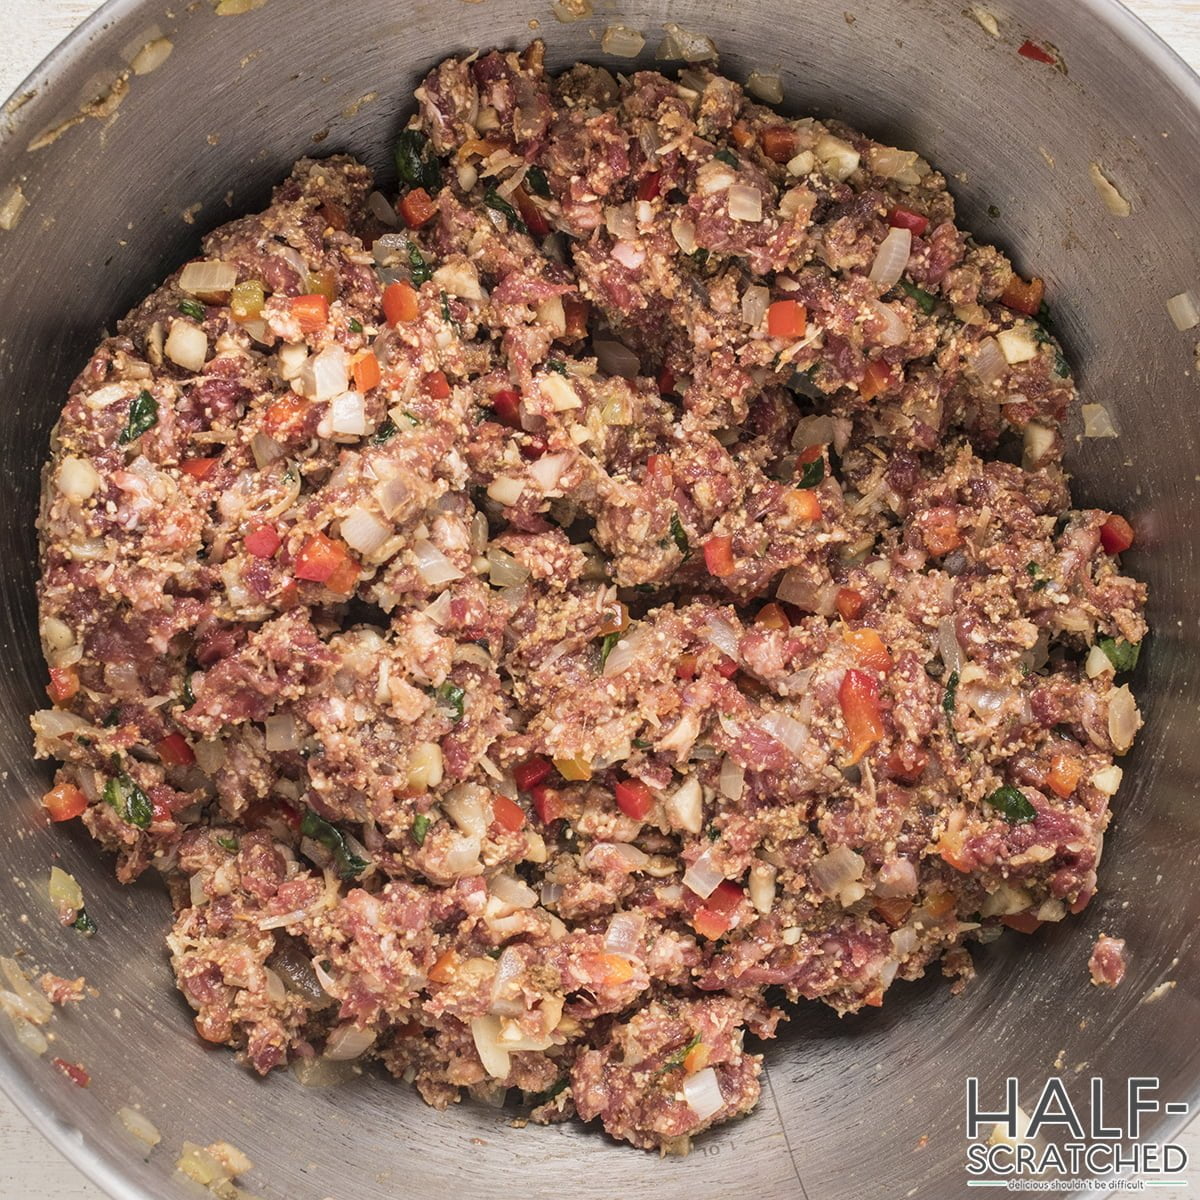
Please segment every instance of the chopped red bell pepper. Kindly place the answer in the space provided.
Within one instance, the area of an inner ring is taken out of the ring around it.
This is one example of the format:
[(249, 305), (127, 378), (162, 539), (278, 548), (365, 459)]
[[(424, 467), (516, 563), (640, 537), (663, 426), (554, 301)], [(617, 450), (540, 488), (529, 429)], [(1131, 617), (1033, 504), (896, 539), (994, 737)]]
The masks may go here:
[(1048, 65), (1057, 66), (1059, 59), (1047, 49), (1030, 39), (1026, 39), (1018, 49), (1018, 54), (1034, 61)]
[(566, 806), (561, 793), (557, 788), (542, 784), (530, 788), (531, 801), (540, 821), (544, 824), (549, 824), (565, 816)]
[(904, 206), (897, 205), (888, 212), (888, 223), (891, 227), (910, 230), (914, 236), (922, 236), (929, 227), (930, 222), (928, 217)]
[(634, 820), (642, 821), (654, 806), (654, 797), (648, 786), (639, 780), (628, 779), (617, 782), (614, 789), (616, 800), (619, 808), (627, 816)]
[(890, 671), (893, 666), (893, 661), (880, 635), (876, 630), (869, 628), (847, 629), (843, 633), (844, 640), (850, 647), (856, 660), (861, 666), (883, 673)]
[(533, 198), (525, 191), (524, 187), (518, 187), (513, 194), (517, 209), (529, 232), (532, 236), (540, 238), (549, 234), (551, 230), (550, 223), (541, 209)]
[(590, 304), (587, 300), (564, 297), (562, 301), (564, 314), (565, 328), (563, 336), (564, 340), (572, 341), (587, 337), (590, 314)]
[(423, 187), (413, 189), (404, 196), (399, 205), (399, 211), (407, 226), (412, 229), (420, 228), (429, 222), (438, 212), (437, 204)]
[(691, 680), (695, 678), (697, 670), (697, 658), (695, 654), (691, 653), (685, 653), (679, 656), (676, 666), (676, 676), (685, 680)]
[(448, 399), (451, 394), (451, 387), (444, 373), (438, 369), (425, 375), (423, 383), (427, 394), (434, 399)]
[(526, 813), (517, 803), (510, 798), (501, 794), (495, 794), (492, 801), (493, 815), (496, 822), (511, 832), (517, 832), (523, 827), (526, 821)]
[(638, 201), (653, 201), (660, 193), (662, 175), (660, 171), (653, 171), (644, 176), (639, 183), (637, 193)]
[(1035, 316), (1039, 313), (1044, 299), (1045, 289), (1044, 281), (1037, 276), (1027, 282), (1014, 272), (999, 299), (1000, 303), (1011, 310), (1030, 316)]
[(1100, 535), (1101, 543), (1105, 551), (1110, 554), (1122, 553), (1132, 547), (1135, 541), (1134, 532), (1129, 522), (1123, 517), (1117, 514), (1111, 514), (1100, 528)]
[(856, 764), (870, 748), (884, 736), (885, 730), (880, 702), (879, 684), (875, 677), (857, 669), (847, 669), (839, 689), (839, 699), (849, 738), (850, 765)]
[(327, 325), (329, 313), (329, 301), (326, 296), (315, 293), (293, 297), (289, 306), (303, 333), (316, 333), (324, 329)]
[(922, 516), (920, 522), (921, 533), (928, 553), (939, 557), (947, 554), (962, 545), (962, 536), (958, 526), (956, 513), (954, 509), (942, 506), (928, 509)]
[(692, 926), (698, 934), (711, 940), (721, 937), (733, 927), (734, 922), (733, 917), (744, 896), (742, 889), (730, 881), (725, 879), (696, 911), (692, 918)]
[(534, 755), (516, 766), (513, 771), (514, 779), (519, 790), (524, 792), (528, 792), (546, 781), (553, 771), (553, 765), (546, 757)]
[(732, 538), (724, 535), (715, 535), (707, 540), (704, 544), (703, 550), (706, 567), (711, 575), (718, 578), (726, 577), (733, 573), (736, 568), (732, 550)]
[(893, 369), (886, 361), (879, 359), (869, 361), (859, 382), (859, 391), (862, 399), (870, 401), (891, 388), (893, 381)]
[(659, 390), (662, 395), (668, 395), (675, 394), (676, 386), (676, 381), (674, 373), (668, 365), (664, 364), (659, 371), (657, 378), (657, 385)]
[(715, 668), (718, 674), (724, 678), (729, 679), (738, 673), (739, 665), (736, 661), (726, 655), (722, 655), (718, 660)]
[(821, 519), (822, 513), (819, 496), (810, 488), (797, 488), (786, 491), (783, 495), (784, 502), (789, 512), (794, 519), (807, 523), (812, 523)]
[(181, 733), (177, 732), (172, 732), (156, 743), (155, 749), (162, 763), (167, 766), (186, 766), (196, 762), (193, 750)]
[(78, 693), (80, 686), (78, 675), (74, 667), (49, 668), (50, 682), (46, 690), (49, 696), (55, 704), (65, 703), (71, 699)]
[(1040, 928), (1043, 922), (1038, 919), (1030, 912), (1008, 914), (1001, 917), (1001, 921), (1005, 926), (1025, 934), (1032, 934)]
[(757, 613), (755, 619), (755, 625), (764, 628), (785, 631), (791, 629), (791, 623), (780, 604), (773, 601), (764, 605)]
[(794, 300), (784, 300), (773, 301), (767, 309), (767, 335), (772, 338), (796, 338), (804, 336), (807, 326), (807, 314), (805, 306)]
[(502, 389), (492, 394), (490, 403), (497, 420), (501, 423), (513, 429), (522, 429), (520, 415), (521, 396), (519, 392), (513, 389)]
[(773, 125), (760, 130), (759, 139), (764, 155), (777, 163), (788, 163), (797, 153), (797, 137), (793, 129), (785, 125)]
[(212, 474), (220, 461), (219, 457), (201, 457), (184, 460), (180, 463), (180, 470), (194, 478), (202, 481), (208, 479)]
[(836, 608), (845, 621), (855, 620), (861, 613), (865, 607), (866, 599), (860, 591), (847, 587), (841, 587), (838, 591), (835, 601)]
[(86, 795), (78, 788), (71, 784), (63, 782), (55, 785), (43, 797), (42, 802), (52, 822), (61, 822), (75, 818), (82, 814), (88, 806)]
[(928, 754), (910, 745), (895, 749), (889, 754), (886, 765), (887, 773), (897, 781), (911, 785), (919, 780), (928, 764)]
[(384, 289), (382, 300), (383, 310), (387, 323), (394, 326), (400, 323), (409, 323), (416, 320), (419, 314), (419, 297), (415, 289), (408, 282), (398, 281), (390, 284)]
[(90, 1084), (90, 1076), (86, 1069), (79, 1064), (68, 1061), (60, 1057), (55, 1057), (52, 1061), (52, 1065), (60, 1071), (78, 1087), (87, 1088)]
[[(358, 576), (358, 565), (351, 557), (345, 544), (322, 533), (317, 533), (306, 539), (296, 556), (293, 573), (300, 579), (324, 584), (332, 590), (345, 594), (351, 593)], [(352, 571), (354, 580), (346, 587), (347, 578)]]
[(369, 350), (363, 350), (352, 358), (350, 365), (355, 390), (363, 395), (381, 383), (381, 373), (379, 361), (375, 354)]
[(244, 539), (244, 544), (247, 551), (255, 557), (267, 559), (273, 557), (279, 548), (282, 539), (274, 527), (266, 523), (255, 525)]
[(310, 410), (310, 402), (296, 394), (290, 393), (272, 402), (264, 411), (262, 424), (264, 432), (275, 439), (285, 439), (299, 434), (302, 430)]
[(1068, 798), (1074, 793), (1083, 774), (1083, 767), (1079, 759), (1058, 751), (1052, 755), (1050, 769), (1046, 777), (1046, 783), (1055, 794), (1061, 798)]

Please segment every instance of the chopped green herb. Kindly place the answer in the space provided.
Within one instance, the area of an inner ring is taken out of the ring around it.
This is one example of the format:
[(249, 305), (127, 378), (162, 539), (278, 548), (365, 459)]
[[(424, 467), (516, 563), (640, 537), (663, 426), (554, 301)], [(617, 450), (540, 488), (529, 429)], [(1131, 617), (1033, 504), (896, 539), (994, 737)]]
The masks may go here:
[(1044, 577), (1042, 570), (1039, 564), (1031, 561), (1026, 566), (1026, 572), (1035, 580), (1032, 591), (1039, 591), (1048, 586), (1050, 580)]
[(1053, 333), (1054, 329), (1054, 321), (1050, 310), (1047, 303), (1043, 300), (1036, 315), (1036, 320), (1047, 330)]
[(707, 830), (707, 835), (710, 841), (718, 841), (721, 835), (720, 830), (714, 825), (710, 825)]
[(1040, 565), (1033, 561), (1029, 561), (1026, 566), (1026, 570), (1029, 575), (1033, 577), (1038, 577), (1042, 573)]
[(987, 209), (988, 216), (994, 219), (1001, 217), (1001, 211), (999, 207), (994, 204), (990, 204)]
[(434, 694), (440, 704), (452, 710), (455, 722), (460, 721), (464, 713), (465, 701), (465, 689), (447, 680), (435, 689)]
[(104, 800), (114, 808), (123, 821), (143, 830), (148, 829), (153, 819), (153, 811), (150, 801), (144, 792), (126, 773), (122, 772), (107, 782), (103, 794)]
[(218, 834), (215, 838), (216, 843), (227, 851), (235, 853), (239, 850), (239, 842), (236, 836), (225, 834)]
[(916, 302), (919, 308), (926, 314), (932, 314), (936, 306), (937, 300), (932, 294), (913, 284), (902, 280), (900, 284), (901, 289), (912, 299)]
[(192, 672), (185, 673), (183, 686), (181, 694), (181, 699), (185, 708), (191, 708), (195, 703), (196, 699), (192, 685)]
[(428, 266), (418, 246), (414, 243), (410, 243), (408, 250), (409, 265), (413, 283), (419, 286), (432, 277), (432, 272)]
[(426, 814), (419, 814), (413, 818), (411, 829), (412, 838), (418, 846), (423, 846), (428, 831), (433, 822), (431, 817)]
[(806, 489), (814, 487), (824, 479), (825, 473), (824, 457), (819, 457), (804, 465), (800, 478), (797, 483), (797, 488)]
[(737, 156), (731, 151), (727, 149), (720, 149), (713, 155), (714, 159), (722, 162), (738, 170), (741, 164)]
[(361, 322), (356, 318), (349, 318), (348, 327), (351, 332), (362, 333), (364, 328)]
[(305, 836), (314, 839), (331, 851), (339, 876), (345, 880), (353, 880), (362, 875), (370, 865), (351, 850), (344, 834), (333, 825), (323, 819), (311, 809), (307, 809), (301, 821), (301, 833)]
[(1007, 822), (1013, 825), (1027, 823), (1035, 819), (1037, 814), (1035, 809), (1023, 793), (1018, 788), (1006, 785), (997, 789), (984, 798), (985, 803), (999, 810)]
[(1063, 378), (1069, 378), (1071, 371), (1069, 364), (1059, 348), (1055, 345), (1055, 372), (1058, 377)]
[(565, 377), (568, 374), (565, 362), (558, 359), (549, 359), (545, 365), (547, 370), (553, 371)]
[(531, 191), (536, 195), (543, 198), (548, 198), (552, 195), (547, 177), (543, 169), (535, 165), (528, 168), (525, 177)]
[(510, 227), (528, 233), (527, 227), (517, 212), (493, 187), (486, 190), (484, 197), (484, 202), (486, 206), (502, 214), (508, 222)]
[(634, 738), (632, 741), (632, 745), (637, 749), (645, 751), (651, 748), (652, 743), (642, 738)]
[(672, 539), (682, 555), (685, 561), (689, 558), (691, 553), (689, 539), (677, 512), (672, 515), (670, 526), (670, 531)]
[(1106, 637), (1099, 637), (1097, 643), (1117, 672), (1124, 672), (1133, 670), (1136, 666), (1140, 655), (1140, 643), (1130, 643), (1122, 639), (1114, 639)]
[(448, 296), (443, 289), (440, 294), (442, 315), (444, 320), (449, 323), (453, 323), (453, 318), (450, 310)]
[(620, 632), (613, 632), (604, 636), (600, 647), (600, 663), (602, 670), (609, 656), (622, 635)]
[(184, 315), (197, 321), (203, 321), (206, 317), (206, 310), (204, 305), (194, 299), (184, 298), (178, 304), (178, 308)]
[(955, 711), (957, 690), (959, 683), (959, 674), (958, 670), (953, 670), (949, 675), (942, 701), (942, 708), (947, 720), (952, 739), (954, 738), (953, 717)]
[(102, 725), (107, 728), (111, 728), (116, 727), (119, 723), (119, 710), (114, 707), (103, 717)]
[(120, 444), (131, 442), (156, 425), (158, 420), (158, 403), (149, 391), (141, 390), (131, 403), (126, 425), (119, 437)]
[(415, 427), (422, 424), (422, 420), (409, 410), (402, 410), (402, 414), (411, 426)]
[(1039, 579), (1034, 584), (1032, 590), (1036, 592), (1043, 590), (1048, 586), (1050, 581), (1047, 579)]
[(566, 1089), (569, 1083), (569, 1076), (564, 1075), (548, 1089), (542, 1092), (527, 1095), (527, 1103), (534, 1108), (544, 1105), (554, 1099)]
[(691, 253), (692, 259), (696, 262), (697, 266), (704, 267), (708, 261), (710, 252), (705, 248), (701, 248)]
[(424, 134), (417, 130), (408, 129), (400, 133), (395, 152), (395, 160), (398, 174), (401, 180), (410, 187), (423, 187), (431, 196), (441, 189), (441, 167)]
[(384, 444), (398, 432), (398, 428), (392, 419), (388, 417), (384, 421), (370, 438), (368, 439), (371, 444), (378, 445)]
[(89, 937), (98, 931), (98, 927), (94, 920), (90, 917), (85, 908), (81, 908), (75, 920), (71, 927)]
[(688, 1054), (700, 1044), (703, 1039), (698, 1032), (687, 1044), (673, 1052), (664, 1062), (656, 1074), (662, 1074), (668, 1071), (682, 1066)]

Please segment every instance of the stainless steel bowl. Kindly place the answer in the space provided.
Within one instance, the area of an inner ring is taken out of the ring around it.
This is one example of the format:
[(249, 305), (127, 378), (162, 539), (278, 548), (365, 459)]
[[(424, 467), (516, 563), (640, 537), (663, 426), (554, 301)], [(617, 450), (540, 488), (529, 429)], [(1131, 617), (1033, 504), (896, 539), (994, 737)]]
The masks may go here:
[[(0, 753), (6, 817), (0, 825), (0, 949), (64, 974), (84, 973), (101, 994), (54, 1020), (54, 1053), (86, 1064), (94, 1082), (85, 1092), (18, 1046), (0, 1020), (0, 1082), (52, 1141), (115, 1197), (146, 1200), (197, 1194), (172, 1171), (181, 1140), (229, 1139), (254, 1159), (253, 1191), (290, 1200), (419, 1194), (722, 1198), (747, 1185), (764, 1197), (964, 1196), (964, 1077), (977, 1074), (988, 1098), (1013, 1074), (1032, 1090), (1060, 1065), (1076, 1091), (1091, 1073), (1122, 1089), (1129, 1074), (1161, 1076), (1166, 1100), (1200, 1100), (1200, 959), (1197, 955), (1200, 637), (1192, 598), (1200, 575), (1196, 335), (1175, 332), (1164, 302), (1200, 280), (1200, 81), (1114, 0), (993, 0), (1003, 36), (997, 42), (953, 0), (754, 0), (716, 5), (694, 0), (614, 0), (601, 16), (566, 25), (544, 0), (359, 0), (351, 6), (276, 0), (243, 16), (217, 17), (208, 1), (166, 10), (157, 0), (113, 0), (47, 59), (0, 118), (0, 190), (18, 180), (29, 205), (15, 231), (0, 233), (0, 370), (7, 435), (0, 444), (3, 678), (0, 682)], [(919, 148), (951, 177), (967, 227), (1008, 247), (1021, 267), (1047, 277), (1054, 313), (1088, 398), (1107, 404), (1123, 428), (1120, 440), (1081, 443), (1072, 456), (1080, 499), (1131, 512), (1140, 539), (1129, 565), (1151, 584), (1154, 639), (1136, 681), (1148, 724), (1117, 800), (1099, 896), (1083, 916), (1028, 939), (1012, 934), (977, 954), (979, 978), (958, 998), (939, 979), (895, 988), (886, 1008), (844, 1020), (807, 1006), (767, 1053), (769, 1078), (757, 1113), (702, 1140), (688, 1159), (658, 1161), (574, 1126), (512, 1130), (504, 1113), (468, 1104), (435, 1114), (404, 1087), (371, 1077), (335, 1090), (304, 1090), (285, 1074), (262, 1083), (196, 1039), (165, 962), (166, 898), (150, 881), (124, 889), (80, 832), (46, 827), (37, 802), (50, 771), (30, 761), (28, 719), (45, 685), (34, 614), (35, 512), (46, 437), (68, 385), (103, 330), (196, 247), (201, 232), (259, 204), (297, 156), (347, 149), (386, 171), (387, 149), (419, 75), (446, 53), (545, 36), (552, 68), (583, 58), (601, 62), (599, 32), (618, 16), (647, 33), (646, 66), (667, 20), (710, 33), (730, 74), (779, 69), (790, 108), (836, 115), (890, 142)], [(105, 89), (145, 40), (169, 34), (175, 51), (157, 72), (129, 80), (129, 93), (110, 119), (87, 117), (40, 151), (25, 147)], [(41, 893), (55, 861), (80, 878), (101, 933), (89, 941), (57, 926)], [(1085, 962), (1099, 930), (1128, 938), (1132, 969), (1115, 994), (1090, 987)], [(114, 1111), (136, 1103), (165, 1135), (152, 1155), (120, 1129)], [(1126, 220), (1109, 215), (1088, 176), (1097, 161), (1134, 206)], [(1016, 54), (1027, 34), (1056, 44), (1067, 66), (1061, 73)], [(1159, 1117), (1143, 1133), (1162, 1139), (1185, 1118)], [(1178, 984), (1148, 1005), (1145, 994), (1167, 980)]]

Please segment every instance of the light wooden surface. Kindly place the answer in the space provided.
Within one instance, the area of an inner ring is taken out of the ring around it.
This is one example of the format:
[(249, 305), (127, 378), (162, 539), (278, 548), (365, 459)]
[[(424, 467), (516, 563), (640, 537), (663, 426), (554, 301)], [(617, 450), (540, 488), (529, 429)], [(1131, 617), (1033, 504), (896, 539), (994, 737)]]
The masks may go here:
[[(19, 1112), (0, 1093), (0, 1196), (6, 1200), (36, 1196), (46, 1200), (103, 1200), (102, 1193), (45, 1143)], [(0, 0), (0, 100), (7, 96), (46, 53), (98, 5), (90, 0)], [(1125, 0), (1128, 4), (1194, 67), (1200, 71), (1200, 0)], [(1184, 1140), (1193, 1164), (1188, 1177), (1193, 1188), (1200, 1188), (1200, 1122), (1195, 1124)]]

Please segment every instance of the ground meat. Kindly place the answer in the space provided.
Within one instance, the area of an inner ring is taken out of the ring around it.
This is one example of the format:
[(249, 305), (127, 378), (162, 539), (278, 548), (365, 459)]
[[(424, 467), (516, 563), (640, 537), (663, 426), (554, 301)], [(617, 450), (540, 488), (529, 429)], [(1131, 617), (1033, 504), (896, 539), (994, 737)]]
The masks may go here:
[(1106, 934), (1101, 934), (1097, 939), (1088, 963), (1092, 983), (1100, 987), (1115, 988), (1123, 980), (1127, 967), (1124, 939), (1114, 938)]
[[(265, 209), (209, 234), (198, 269), (175, 273), (102, 342), (71, 390), (52, 441), (41, 516), (41, 624), (55, 708), (34, 716), (38, 753), (62, 762), (47, 807), (81, 817), (127, 881), (153, 866), (167, 875), (175, 908), (170, 959), (201, 1038), (234, 1046), (262, 1074), (291, 1061), (377, 1059), (437, 1108), (468, 1095), (497, 1105), (514, 1088), (535, 1120), (591, 1119), (635, 1146), (670, 1150), (756, 1104), (762, 1063), (742, 1037), (771, 1037), (787, 1002), (819, 999), (843, 1013), (880, 1005), (891, 985), (939, 962), (960, 990), (974, 973), (966, 943), (1079, 913), (1094, 895), (1111, 800), (1140, 719), (1124, 682), (1145, 633), (1145, 587), (1120, 569), (1133, 534), (1119, 515), (1072, 507), (1060, 428), (1076, 397), (1068, 365), (1037, 312), (1042, 290), (957, 226), (945, 180), (921, 160), (835, 124), (782, 118), (703, 66), (687, 82), (578, 66), (552, 80), (539, 45), (442, 63), (424, 80), (398, 150), (402, 196), (374, 195), (368, 169), (346, 158), (300, 161)], [(912, 233), (904, 275), (888, 289), (869, 278), (881, 243)], [(1120, 980), (1121, 942), (1101, 937), (1090, 964), (1096, 983)], [(51, 998), (73, 999), (77, 985), (47, 978)]]

